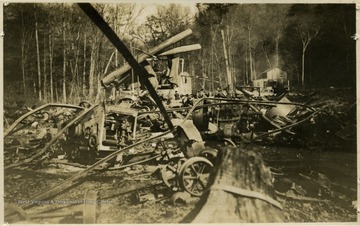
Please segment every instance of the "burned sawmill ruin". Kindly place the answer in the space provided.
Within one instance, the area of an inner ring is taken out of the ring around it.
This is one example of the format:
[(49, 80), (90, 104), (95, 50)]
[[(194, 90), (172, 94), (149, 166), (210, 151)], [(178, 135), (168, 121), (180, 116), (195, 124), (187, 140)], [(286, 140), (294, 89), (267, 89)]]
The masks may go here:
[[(289, 73), (278, 66), (269, 65), (262, 73), (256, 73), (255, 52), (251, 48), (249, 27), (246, 67), (246, 75), (241, 83), (234, 75), (236, 70), (230, 66), (236, 61), (231, 53), (229, 29), (221, 29), (216, 18), (205, 22), (205, 11), (234, 13), (237, 6), (225, 4), (198, 4), (198, 24), (211, 23), (210, 32), (217, 32), (223, 56), (211, 55), (211, 62), (222, 60), (223, 80), (207, 76), (205, 72), (200, 77), (186, 71), (191, 57), (204, 55), (206, 47), (193, 27), (159, 40), (146, 49), (129, 46), (109, 22), (109, 15), (93, 4), (77, 3), (75, 8), (88, 20), (99, 39), (107, 39), (113, 48), (109, 63), (102, 65), (104, 72), (93, 79), (98, 81), (94, 99), (83, 97), (76, 104), (65, 101), (78, 89), (72, 85), (68, 96), (63, 95), (63, 101), (51, 101), (30, 108), (25, 105), (13, 111), (5, 106), (3, 142), (4, 192), (4, 222), (15, 223), (252, 223), (295, 222), (355, 222), (357, 205), (356, 166), (356, 107), (355, 88), (299, 88), (292, 84)], [(111, 72), (107, 71), (115, 52), (123, 57), (124, 63)], [(40, 99), (45, 98), (45, 83), (36, 85), (34, 80), (34, 90), (38, 89)], [(80, 70), (71, 60), (62, 68), (71, 67), (72, 71)], [(303, 54), (309, 43), (317, 34), (316, 28), (303, 48)], [(290, 9), (299, 14), (299, 4)], [(298, 74), (298, 83), (304, 82), (304, 78)], [(264, 41), (262, 51), (266, 51), (268, 43)], [(50, 100), (58, 94), (52, 90)], [(49, 47), (53, 46), (49, 33)], [(63, 93), (67, 87), (63, 81)], [(249, 13), (254, 5), (249, 5)]]

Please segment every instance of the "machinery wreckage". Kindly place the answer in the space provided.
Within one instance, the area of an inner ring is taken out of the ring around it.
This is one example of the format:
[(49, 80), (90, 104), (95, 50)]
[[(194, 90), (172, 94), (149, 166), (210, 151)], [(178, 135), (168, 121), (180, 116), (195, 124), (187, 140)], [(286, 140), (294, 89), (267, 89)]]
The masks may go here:
[[(171, 38), (150, 50), (149, 53), (138, 56), (136, 61), (120, 40), (106, 23), (89, 4), (78, 4), (103, 32), (122, 54), (129, 63), (103, 78), (102, 85), (107, 86), (114, 82), (124, 80), (132, 68), (139, 77), (140, 82), (149, 92), (134, 101), (127, 98), (120, 99), (114, 104), (106, 103), (94, 104), (84, 101), (78, 105), (62, 104), (47, 104), (31, 110), (16, 120), (4, 133), (4, 165), (5, 170), (25, 165), (29, 167), (40, 167), (53, 158), (66, 159), (68, 163), (82, 164), (88, 166), (84, 170), (74, 175), (55, 186), (33, 196), (31, 200), (43, 200), (50, 196), (54, 196), (95, 169), (120, 169), (150, 161), (158, 166), (164, 184), (173, 191), (185, 191), (194, 196), (201, 196), (206, 189), (209, 176), (216, 162), (218, 153), (224, 145), (236, 146), (240, 142), (252, 142), (256, 140), (278, 140), (289, 143), (296, 141), (296, 127), (306, 123), (314, 122), (315, 116), (322, 112), (303, 104), (290, 102), (284, 94), (271, 102), (265, 97), (258, 97), (244, 88), (239, 88), (231, 98), (216, 98), (208, 97), (197, 99), (192, 106), (165, 107), (153, 86), (150, 77), (151, 67), (146, 60), (148, 54), (157, 56), (164, 53), (165, 49), (191, 35), (191, 30), (187, 30)], [(198, 49), (198, 44), (165, 51), (172, 55)], [(6, 214), (10, 215), (20, 211), (9, 203)], [(94, 221), (93, 216), (84, 211), (84, 222), (90, 223)], [(86, 197), (96, 199), (96, 193), (90, 192)], [(20, 208), (28, 208), (30, 204), (22, 204)]]

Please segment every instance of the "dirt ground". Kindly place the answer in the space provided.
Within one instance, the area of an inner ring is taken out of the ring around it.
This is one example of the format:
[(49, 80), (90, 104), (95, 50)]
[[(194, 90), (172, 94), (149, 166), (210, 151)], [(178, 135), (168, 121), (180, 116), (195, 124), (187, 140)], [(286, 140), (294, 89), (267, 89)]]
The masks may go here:
[[(66, 165), (66, 160), (48, 164), (42, 168), (34, 170), (22, 167), (5, 171), (4, 182), (5, 202), (14, 203), (23, 206), (29, 218), (22, 222), (44, 223), (48, 224), (57, 223), (83, 223), (82, 212), (84, 208), (83, 202), (85, 191), (97, 191), (98, 195), (96, 208), (97, 216), (96, 223), (180, 223), (193, 210), (200, 198), (191, 196), (183, 192), (175, 192), (165, 186), (160, 177), (158, 166), (150, 163), (141, 165), (137, 165), (120, 170), (96, 171), (90, 174), (68, 189), (64, 190), (60, 195), (44, 200), (29, 200), (34, 194), (38, 194), (63, 181), (84, 168)], [(314, 135), (304, 134), (305, 139), (312, 139), (310, 143), (296, 147), (265, 143), (257, 143), (251, 148), (262, 154), (266, 166), (270, 167), (274, 177), (274, 189), (277, 195), (277, 199), (282, 205), (286, 222), (355, 222), (357, 218), (356, 208), (357, 192), (357, 165), (356, 138), (354, 141), (354, 131), (340, 133), (342, 142), (336, 142), (337, 145), (325, 145), (326, 136), (322, 134)], [(340, 91), (331, 89), (312, 94), (313, 98), (312, 104), (317, 107), (327, 109), (331, 115), (335, 115), (346, 127), (354, 125), (354, 110), (352, 106), (353, 99), (352, 91)], [(63, 213), (68, 216), (49, 216), (53, 213)], [(14, 222), (12, 217), (7, 217), (4, 222)], [(41, 217), (39, 213), (47, 213), (49, 217)], [(30, 202), (34, 202), (32, 207), (26, 208)]]
[[(287, 222), (356, 222), (356, 209), (354, 208), (356, 200), (356, 154), (352, 152), (343, 153), (339, 152), (316, 152), (308, 150), (260, 146), (255, 147), (262, 154), (266, 165), (270, 167), (274, 174), (274, 188), (278, 195), (277, 198), (284, 208), (283, 212)], [(95, 190), (99, 192), (98, 200), (99, 202), (97, 223), (179, 223), (194, 208), (199, 198), (185, 196), (179, 199), (173, 198), (182, 193), (174, 193), (164, 186), (156, 171), (156, 166), (144, 165), (120, 171), (118, 170), (93, 173), (82, 180), (77, 185), (48, 201), (53, 203), (38, 204), (26, 210), (28, 213), (75, 212), (83, 209), (83, 204), (70, 203), (83, 199), (85, 190)], [(37, 193), (57, 184), (82, 168), (64, 166), (60, 164), (54, 164), (46, 168), (34, 171), (24, 170), (15, 170), (7, 171), (5, 177), (5, 200), (21, 203)], [(82, 223), (82, 216), (69, 216), (71, 217), (33, 218), (32, 222), (43, 223)], [(146, 196), (142, 201), (138, 198), (142, 195)]]

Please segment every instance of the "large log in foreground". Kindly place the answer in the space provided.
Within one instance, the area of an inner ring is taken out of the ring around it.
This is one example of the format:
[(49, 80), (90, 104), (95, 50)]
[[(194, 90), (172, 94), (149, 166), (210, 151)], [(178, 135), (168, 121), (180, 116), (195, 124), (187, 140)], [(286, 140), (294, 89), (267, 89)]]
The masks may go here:
[(213, 178), (213, 183), (208, 193), (200, 203), (198, 214), (192, 219), (187, 219), (194, 223), (246, 223), (283, 222), (284, 218), (281, 204), (275, 200), (275, 194), (272, 183), (272, 176), (269, 168), (264, 166), (261, 155), (255, 152), (236, 147), (225, 148), (220, 152), (221, 156), (219, 160), (217, 170)]

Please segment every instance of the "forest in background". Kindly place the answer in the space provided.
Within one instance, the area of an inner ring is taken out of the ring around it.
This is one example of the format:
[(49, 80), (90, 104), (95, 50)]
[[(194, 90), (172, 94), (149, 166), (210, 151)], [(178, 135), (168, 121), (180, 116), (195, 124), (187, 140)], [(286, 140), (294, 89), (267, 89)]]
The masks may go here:
[[(248, 83), (266, 69), (277, 66), (287, 72), (293, 86), (309, 88), (324, 87), (356, 87), (356, 44), (352, 37), (355, 33), (355, 4), (196, 4), (197, 11), (194, 16), (189, 7), (179, 4), (170, 4), (158, 5), (154, 13), (143, 18), (147, 5), (125, 4), (93, 4), (118, 35), (135, 55), (147, 50), (174, 35), (188, 28), (193, 29), (193, 35), (175, 45), (199, 43), (203, 49), (196, 51), (181, 56), (185, 59), (185, 69), (193, 78), (194, 89), (204, 88), (210, 90), (227, 87), (225, 56), (228, 60), (231, 74), (234, 85), (243, 85)], [(79, 8), (76, 4), (54, 3), (14, 3), (4, 7), (4, 97), (5, 102), (11, 103), (17, 100), (22, 100), (28, 103), (48, 102), (78, 103), (81, 99), (94, 100), (100, 88), (100, 79), (125, 63), (122, 57), (100, 31)]]

